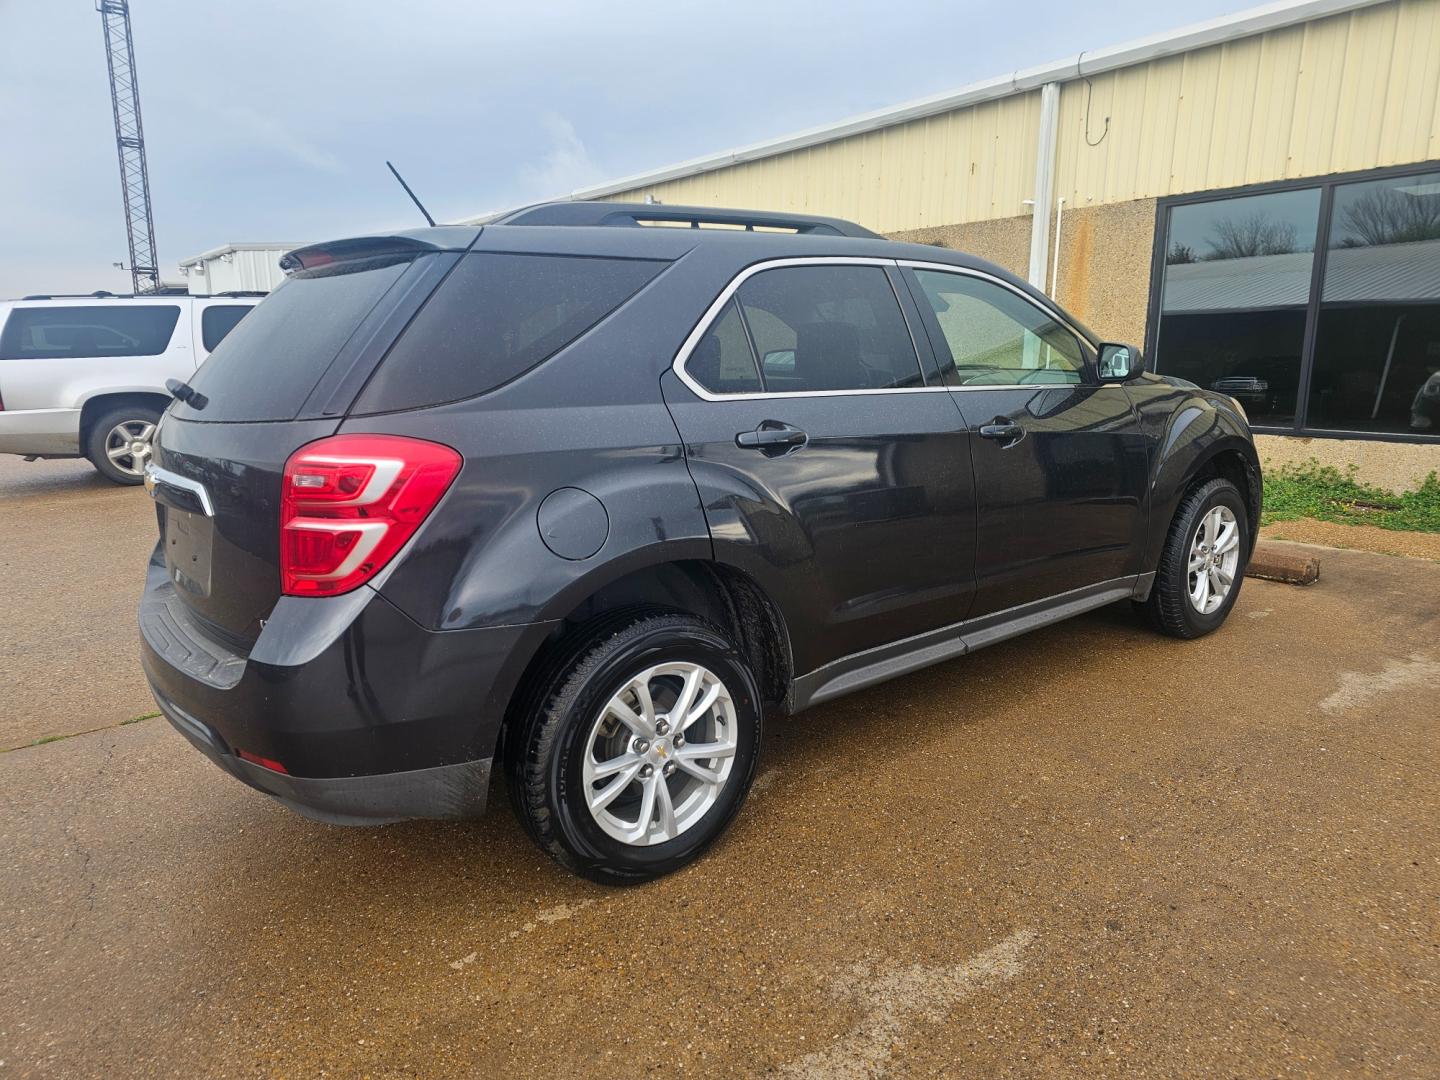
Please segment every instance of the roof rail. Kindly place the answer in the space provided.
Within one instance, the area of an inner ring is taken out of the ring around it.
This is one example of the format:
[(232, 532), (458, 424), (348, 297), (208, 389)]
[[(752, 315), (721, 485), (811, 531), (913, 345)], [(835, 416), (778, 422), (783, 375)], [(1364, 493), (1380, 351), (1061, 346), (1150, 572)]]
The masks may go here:
[(169, 287), (161, 291), (138, 294), (115, 293), (103, 290), (86, 293), (73, 293), (31, 294), (20, 297), (21, 301), (55, 300), (62, 299), (107, 300), (144, 299), (149, 300), (183, 298), (199, 299), (216, 298), (266, 297), (269, 293), (263, 290), (236, 290), (210, 294), (193, 294), (179, 288)]
[(855, 223), (838, 218), (767, 211), (754, 211), (707, 207), (654, 204), (562, 201), (538, 204), (508, 213), (489, 223), (497, 225), (592, 226), (642, 226), (664, 223), (686, 224), (697, 229), (707, 226), (741, 227), (745, 232), (757, 229), (791, 231), (798, 234), (843, 236), (879, 239), (877, 234)]

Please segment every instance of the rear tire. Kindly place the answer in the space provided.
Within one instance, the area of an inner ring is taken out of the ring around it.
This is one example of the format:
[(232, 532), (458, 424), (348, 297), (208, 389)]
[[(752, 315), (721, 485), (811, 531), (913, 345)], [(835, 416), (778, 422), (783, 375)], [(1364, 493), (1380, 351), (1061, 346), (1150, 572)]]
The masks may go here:
[(653, 613), (600, 624), (581, 635), (538, 696), (539, 705), (517, 719), (518, 727), (507, 740), (506, 761), (511, 799), (521, 823), (540, 848), (578, 875), (606, 884), (637, 884), (674, 871), (699, 856), (728, 826), (748, 794), (760, 752), (762, 723), (756, 680), (737, 647), (715, 626), (687, 615)]
[(1217, 478), (1196, 486), (1183, 497), (1172, 521), (1149, 598), (1141, 606), (1152, 625), (1163, 634), (1183, 639), (1194, 639), (1215, 631), (1225, 620), (1238, 597), (1250, 551), (1250, 528), (1244, 497), (1232, 482)]
[(137, 485), (143, 482), (143, 471), (151, 456), (151, 441), (162, 412), (150, 405), (134, 404), (114, 407), (99, 415), (90, 426), (85, 445), (86, 456), (98, 472), (111, 482), (122, 485)]

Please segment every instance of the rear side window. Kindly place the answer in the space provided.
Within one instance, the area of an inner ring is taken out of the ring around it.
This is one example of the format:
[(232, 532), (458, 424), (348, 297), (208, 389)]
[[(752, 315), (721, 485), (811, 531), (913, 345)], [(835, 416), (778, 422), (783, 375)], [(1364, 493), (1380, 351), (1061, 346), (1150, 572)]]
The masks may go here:
[(259, 421), (292, 419), (347, 341), (414, 259), (412, 255), (347, 260), (296, 274), (283, 282), (235, 326), (208, 357), (189, 382), (209, 400), (202, 412), (178, 402), (171, 409), (187, 418), (209, 421)]
[(214, 305), (204, 308), (202, 315), (202, 345), (206, 352), (213, 351), (217, 346), (251, 310), (251, 305)]
[(759, 391), (761, 387), (754, 357), (735, 301), (731, 300), (698, 343), (686, 362), (685, 371), (704, 388), (713, 394), (751, 393)]
[(180, 307), (169, 305), (115, 303), (110, 305), (20, 308), (13, 310), (0, 337), (0, 359), (50, 359), (143, 356), (157, 355), (166, 351), (180, 314)]
[(758, 358), (764, 390), (769, 393), (891, 389), (923, 385), (918, 358), (898, 302), (885, 271), (878, 266), (818, 265), (777, 268), (757, 273), (743, 283), (736, 294)]
[(485, 393), (531, 369), (574, 341), (641, 289), (666, 265), (663, 261), (563, 256), (474, 253), (465, 256), (398, 340), (355, 404), (355, 412), (384, 412), (455, 401)]

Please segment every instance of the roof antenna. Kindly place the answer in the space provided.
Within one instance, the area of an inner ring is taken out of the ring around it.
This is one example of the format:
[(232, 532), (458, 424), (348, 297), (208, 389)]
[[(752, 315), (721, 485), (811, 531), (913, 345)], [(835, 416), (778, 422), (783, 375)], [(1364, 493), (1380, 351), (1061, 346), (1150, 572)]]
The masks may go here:
[(386, 165), (432, 228), (436, 226), (436, 222), (391, 162), (387, 160)]

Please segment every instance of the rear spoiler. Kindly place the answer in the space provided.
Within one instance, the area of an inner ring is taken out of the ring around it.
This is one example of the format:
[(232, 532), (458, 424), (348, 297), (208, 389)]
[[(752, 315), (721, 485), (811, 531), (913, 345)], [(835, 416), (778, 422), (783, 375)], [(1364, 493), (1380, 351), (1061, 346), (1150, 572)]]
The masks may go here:
[(351, 238), (318, 243), (287, 252), (279, 261), (280, 268), (287, 274), (352, 260), (441, 251), (462, 251), (468, 249), (480, 234), (480, 227), (443, 226), (392, 234)]

